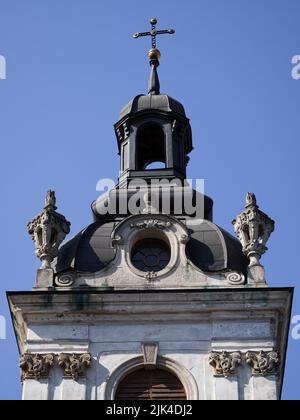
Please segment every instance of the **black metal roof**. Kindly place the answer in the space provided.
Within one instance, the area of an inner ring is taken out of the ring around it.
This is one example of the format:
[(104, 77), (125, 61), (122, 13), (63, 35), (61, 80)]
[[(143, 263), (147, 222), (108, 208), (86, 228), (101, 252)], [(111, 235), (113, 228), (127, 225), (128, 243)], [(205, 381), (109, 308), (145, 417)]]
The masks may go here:
[(121, 119), (127, 115), (147, 110), (158, 110), (168, 112), (174, 112), (181, 115), (185, 117), (186, 116), (184, 107), (181, 103), (169, 96), (165, 94), (160, 94), (156, 95), (138, 95), (132, 100), (121, 110), (119, 119)]
[[(187, 258), (199, 269), (206, 272), (214, 272), (224, 270), (236, 270), (246, 274), (247, 270), (248, 260), (244, 255), (239, 241), (228, 233), (210, 221), (203, 221), (190, 229), (191, 237), (186, 247)], [(69, 269), (73, 269), (80, 272), (94, 273), (104, 268), (114, 259), (116, 252), (112, 245), (111, 235), (114, 228), (117, 223), (113, 221), (102, 222), (98, 221), (89, 226), (63, 245), (60, 249), (58, 257), (55, 262), (55, 268), (56, 272), (61, 272)]]

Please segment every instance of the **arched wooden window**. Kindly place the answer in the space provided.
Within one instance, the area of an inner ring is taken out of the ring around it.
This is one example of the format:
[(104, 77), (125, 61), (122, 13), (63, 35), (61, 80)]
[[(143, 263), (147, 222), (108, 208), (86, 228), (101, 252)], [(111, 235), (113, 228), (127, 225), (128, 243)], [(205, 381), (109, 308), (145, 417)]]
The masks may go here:
[(130, 374), (121, 381), (117, 390), (115, 399), (118, 400), (186, 400), (186, 394), (183, 386), (176, 376), (167, 371), (160, 369), (151, 370), (141, 369)]

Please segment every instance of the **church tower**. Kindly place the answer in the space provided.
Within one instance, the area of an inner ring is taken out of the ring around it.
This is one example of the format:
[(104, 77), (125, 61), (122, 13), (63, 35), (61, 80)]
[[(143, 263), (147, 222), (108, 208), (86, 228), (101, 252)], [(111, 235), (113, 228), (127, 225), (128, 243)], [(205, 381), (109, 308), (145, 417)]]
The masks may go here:
[(152, 36), (152, 47), (149, 52), (150, 72), (148, 94), (135, 96), (122, 110), (114, 128), (120, 157), (120, 174), (118, 183), (108, 194), (97, 199), (92, 205), (93, 221), (73, 238), (64, 241), (70, 230), (70, 223), (57, 211), (55, 192), (48, 192), (44, 209), (28, 226), (42, 265), (38, 271), (34, 288), (31, 292), (7, 292), (20, 355), (21, 380), (23, 384), (23, 400), (133, 400), (137, 399), (154, 400), (234, 400), (279, 399), (282, 387), (293, 290), (289, 288), (271, 288), (267, 284), (261, 258), (267, 249), (266, 244), (274, 228), (274, 221), (261, 211), (253, 193), (247, 193), (245, 209), (232, 221), (237, 239), (213, 222), (213, 200), (187, 182), (187, 166), (193, 146), (191, 126), (181, 103), (160, 91), (158, 72), (160, 53), (156, 46), (156, 35), (173, 34), (173, 30), (156, 30), (156, 19), (151, 19), (151, 32), (137, 33), (133, 37)]

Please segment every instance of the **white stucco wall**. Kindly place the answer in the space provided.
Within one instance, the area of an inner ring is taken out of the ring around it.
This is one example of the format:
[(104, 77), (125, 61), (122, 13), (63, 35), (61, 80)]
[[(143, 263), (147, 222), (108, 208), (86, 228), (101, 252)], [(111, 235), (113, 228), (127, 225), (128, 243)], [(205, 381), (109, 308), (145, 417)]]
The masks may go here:
[[(32, 353), (91, 353), (93, 358), (92, 366), (87, 370), (87, 376), (76, 381), (63, 378), (63, 372), (57, 365), (51, 370), (49, 379), (35, 380), (25, 380), (23, 390), (23, 399), (86, 399), (99, 400), (113, 398), (118, 383), (126, 373), (143, 366), (141, 343), (146, 342), (157, 342), (159, 346), (158, 367), (162, 366), (177, 375), (185, 387), (188, 398), (204, 400), (239, 399), (251, 400), (258, 399), (275, 399), (279, 398), (280, 371), (278, 376), (255, 377), (251, 375), (251, 369), (244, 360), (236, 370), (236, 374), (227, 378), (214, 376), (214, 370), (209, 364), (209, 351), (240, 351), (243, 359), (247, 351), (270, 351), (276, 348), (285, 349), (285, 332), (282, 328), (283, 314), (288, 311), (287, 296), (266, 290), (259, 294), (242, 291), (226, 296), (221, 292), (210, 295), (203, 292), (192, 293), (184, 292), (175, 294), (171, 292), (160, 295), (155, 293), (122, 295), (110, 294), (100, 295), (88, 300), (86, 307), (81, 309), (80, 314), (75, 311), (69, 295), (63, 299), (61, 295), (47, 307), (37, 310), (37, 306), (30, 308), (29, 302), (32, 297), (27, 297), (27, 323), (22, 332), (27, 336), (22, 351)], [(19, 310), (25, 304), (23, 296), (18, 303)], [(101, 295), (101, 305), (94, 305)], [(233, 296), (230, 303), (227, 296)]]

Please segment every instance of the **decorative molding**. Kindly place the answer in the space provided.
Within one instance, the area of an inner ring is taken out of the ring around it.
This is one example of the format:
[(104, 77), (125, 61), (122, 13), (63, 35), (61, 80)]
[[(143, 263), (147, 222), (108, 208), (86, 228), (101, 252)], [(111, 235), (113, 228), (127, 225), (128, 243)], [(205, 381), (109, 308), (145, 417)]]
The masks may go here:
[(182, 234), (180, 238), (180, 243), (185, 244), (187, 244), (188, 240), (189, 242), (190, 236), (186, 234)]
[(129, 126), (127, 122), (125, 122), (117, 128), (116, 129), (116, 133), (118, 140), (120, 143), (128, 138), (130, 134), (130, 130)]
[(42, 378), (46, 378), (49, 377), (50, 370), (54, 363), (54, 354), (36, 354), (26, 353), (21, 356), (20, 360), (21, 376), (21, 382), (27, 379), (33, 379), (38, 380)]
[(75, 273), (71, 272), (67, 272), (61, 274), (55, 278), (55, 285), (59, 287), (70, 287), (74, 284), (76, 276)]
[(120, 126), (118, 129), (117, 127), (115, 131), (119, 142), (122, 142), (123, 138), (122, 130)]
[(250, 365), (253, 376), (265, 376), (269, 375), (276, 374), (278, 366), (280, 365), (280, 354), (276, 351), (264, 352), (266, 351), (252, 352), (246, 352), (246, 362)]
[(233, 285), (241, 285), (245, 284), (245, 276), (241, 273), (235, 272), (231, 272), (226, 275), (227, 282)]
[[(187, 395), (187, 400), (199, 400), (199, 390), (195, 378), (191, 372), (179, 363), (171, 359), (159, 356), (157, 358), (157, 368), (167, 370), (175, 375), (183, 385)], [(143, 356), (138, 356), (133, 358), (129, 357), (125, 362), (118, 366), (116, 368), (107, 379), (107, 381), (104, 385), (104, 400), (114, 400), (118, 386), (121, 380), (126, 376), (132, 372), (144, 368), (144, 363)]]
[(46, 198), (45, 206), (43, 212), (38, 215), (34, 220), (28, 223), (28, 231), (32, 238), (35, 244), (36, 254), (38, 258), (42, 261), (42, 269), (51, 269), (51, 263), (58, 254), (59, 247), (67, 235), (70, 231), (70, 222), (67, 221), (65, 217), (57, 212), (55, 192), (53, 191), (48, 191)]
[(58, 355), (52, 354), (39, 354), (25, 353), (20, 357), (21, 379), (22, 382), (27, 379), (33, 379), (38, 380), (49, 377), (49, 373), (55, 362), (57, 360), (59, 366), (63, 369), (65, 378), (71, 378), (75, 380), (79, 377), (85, 377), (86, 371), (91, 365), (92, 357), (90, 353), (72, 354), (62, 353)]
[(209, 364), (213, 367), (215, 376), (230, 377), (228, 376), (236, 375), (238, 366), (242, 363), (242, 357), (240, 352), (234, 352), (230, 353), (225, 351), (222, 352), (213, 352), (209, 353)]
[(79, 354), (74, 354), (61, 353), (58, 357), (58, 364), (63, 370), (65, 378), (70, 378), (74, 380), (78, 379), (80, 377), (85, 377), (86, 373), (86, 370), (90, 367), (92, 359), (91, 354), (87, 353)]
[(139, 222), (131, 223), (130, 227), (132, 228), (139, 229), (159, 229), (163, 230), (171, 227), (172, 226), (172, 222), (170, 221), (164, 221), (156, 219), (149, 219)]
[(145, 368), (148, 369), (155, 369), (157, 365), (157, 361), (159, 345), (155, 342), (145, 342), (141, 344), (144, 361)]
[(116, 235), (112, 237), (112, 244), (113, 246), (122, 245), (123, 241), (123, 239), (121, 235)]
[(129, 126), (127, 122), (125, 122), (124, 124), (123, 122), (123, 127), (124, 139), (127, 139), (128, 138), (130, 134), (130, 130)]
[(145, 278), (150, 281), (152, 281), (156, 279), (158, 275), (156, 272), (148, 272), (145, 274)]

